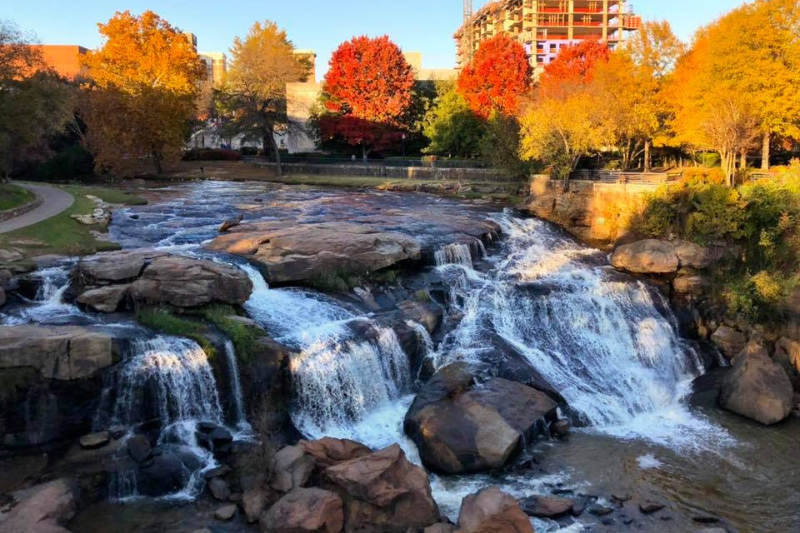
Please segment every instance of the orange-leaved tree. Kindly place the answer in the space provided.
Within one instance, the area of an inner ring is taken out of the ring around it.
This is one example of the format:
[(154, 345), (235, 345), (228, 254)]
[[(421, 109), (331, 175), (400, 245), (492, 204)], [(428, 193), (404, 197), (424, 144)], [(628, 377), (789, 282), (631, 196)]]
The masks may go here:
[(161, 173), (165, 162), (177, 159), (188, 135), (190, 121), (194, 118), (202, 70), (198, 55), (187, 36), (150, 10), (137, 17), (126, 11), (117, 13), (105, 24), (97, 24), (105, 41), (101, 48), (86, 54), (82, 60), (89, 72), (90, 83), (85, 86), (82, 113), (88, 129), (86, 140), (89, 149), (94, 153), (98, 166), (122, 174), (129, 174), (139, 170), (141, 163), (149, 161), (156, 173)]
[(610, 55), (609, 47), (604, 43), (594, 40), (587, 40), (577, 44), (562, 47), (555, 59), (546, 66), (539, 82), (540, 89), (546, 95), (552, 97), (559, 97), (569, 93), (592, 81), (594, 70), (597, 64), (608, 62)]
[(531, 68), (524, 47), (517, 41), (503, 34), (501, 34), (482, 43), (470, 63), (462, 69), (457, 82), (457, 90), (466, 100), (473, 112), (483, 118), (488, 118), (494, 111), (509, 115), (515, 115), (519, 108), (522, 97), (530, 88), (531, 78)]
[(373, 149), (385, 148), (394, 143), (410, 125), (407, 120), (412, 104), (415, 75), (399, 47), (386, 36), (374, 38), (360, 36), (341, 44), (331, 57), (329, 70), (324, 79), (322, 99), (323, 108), (322, 113), (318, 118), (319, 134), (323, 142), (335, 138), (354, 146), (360, 146), (365, 159)]

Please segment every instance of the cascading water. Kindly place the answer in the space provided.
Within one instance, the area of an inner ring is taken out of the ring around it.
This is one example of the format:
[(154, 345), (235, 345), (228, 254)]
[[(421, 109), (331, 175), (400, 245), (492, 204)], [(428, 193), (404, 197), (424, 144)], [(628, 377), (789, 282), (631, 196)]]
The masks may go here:
[[(200, 468), (191, 473), (188, 482), (182, 491), (171, 496), (178, 498), (192, 498), (201, 484), (203, 471), (216, 465), (212, 454), (198, 444), (197, 427), (198, 422), (209, 422), (219, 425), (223, 425), (223, 414), (214, 377), (205, 352), (194, 341), (176, 337), (158, 336), (151, 339), (134, 341), (129, 351), (131, 356), (124, 361), (116, 379), (116, 399), (110, 413), (110, 424), (129, 428), (157, 418), (162, 428), (158, 441), (161, 446), (175, 446), (189, 452), (199, 460)], [(110, 488), (112, 497), (122, 501), (137, 494), (136, 476), (134, 471), (121, 471), (112, 476)]]
[(232, 341), (226, 339), (225, 346), (225, 353), (231, 380), (231, 392), (233, 396), (233, 400), (236, 418), (236, 425), (239, 430), (245, 433), (249, 433), (252, 429), (247, 420), (245, 409), (242, 389), (236, 352)]
[(39, 286), (32, 306), (24, 308), (21, 312), (21, 317), (25, 322), (42, 323), (57, 323), (61, 321), (69, 321), (69, 317), (81, 316), (85, 315), (77, 307), (64, 301), (64, 295), (70, 285), (69, 266), (59, 266), (39, 270), (33, 273), (32, 277), (38, 280)]
[[(409, 362), (393, 330), (376, 325), (367, 318), (357, 316), (331, 299), (315, 293), (299, 290), (273, 290), (268, 287), (260, 273), (250, 266), (243, 266), (253, 280), (254, 292), (245, 307), (250, 315), (282, 343), (298, 351), (291, 356), (290, 365), (294, 383), (295, 395), (292, 417), (295, 424), (304, 435), (314, 438), (325, 436), (355, 437), (354, 432), (359, 422), (376, 409), (400, 397), (410, 386)], [(363, 338), (358, 338), (357, 331), (361, 332)]]
[(469, 245), (461, 243), (452, 243), (437, 248), (434, 252), (434, 261), (436, 266), (440, 266), (448, 264), (458, 264), (471, 267), (473, 263), (472, 253)]
[[(448, 335), (436, 359), (438, 367), (458, 359), (479, 363), (483, 355), (494, 348), (486, 341), (496, 334), (526, 358), (554, 389), (560, 392), (574, 411), (591, 427), (623, 437), (643, 437), (659, 441), (677, 442), (676, 427), (708, 430), (705, 421), (690, 414), (682, 401), (689, 391), (691, 381), (705, 371), (701, 361), (694, 351), (679, 339), (669, 308), (663, 301), (655, 302), (653, 292), (644, 284), (610, 270), (599, 252), (584, 248), (539, 220), (523, 220), (506, 215), (496, 218), (506, 236), (504, 259), (491, 274), (460, 277), (455, 287), (464, 317), (458, 328)], [(684, 444), (692, 444), (692, 437), (687, 434)]]

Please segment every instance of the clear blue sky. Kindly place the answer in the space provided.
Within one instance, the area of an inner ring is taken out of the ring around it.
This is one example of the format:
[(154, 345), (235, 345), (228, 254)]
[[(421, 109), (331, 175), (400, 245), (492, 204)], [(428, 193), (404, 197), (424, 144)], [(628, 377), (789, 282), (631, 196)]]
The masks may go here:
[[(101, 44), (95, 23), (108, 20), (115, 11), (128, 9), (135, 13), (151, 9), (183, 30), (197, 34), (201, 51), (227, 51), (235, 35), (244, 35), (253, 21), (268, 19), (275, 21), (286, 30), (297, 48), (314, 49), (318, 54), (318, 76), (325, 71), (330, 54), (339, 43), (355, 35), (374, 35), (387, 34), (405, 50), (423, 52), (425, 68), (449, 68), (455, 63), (455, 50), (452, 35), (461, 23), (461, 0), (396, 0), (390, 4), (387, 0), (222, 0), (1, 0), (0, 18), (13, 20), (24, 30), (32, 31), (41, 42), (51, 44), (77, 44), (92, 48)], [(638, 0), (633, 3), (634, 9), (648, 19), (668, 19), (681, 37), (687, 41), (697, 28), (710, 22), (725, 12), (741, 4), (743, 0)], [(476, 10), (487, 0), (475, 0)]]

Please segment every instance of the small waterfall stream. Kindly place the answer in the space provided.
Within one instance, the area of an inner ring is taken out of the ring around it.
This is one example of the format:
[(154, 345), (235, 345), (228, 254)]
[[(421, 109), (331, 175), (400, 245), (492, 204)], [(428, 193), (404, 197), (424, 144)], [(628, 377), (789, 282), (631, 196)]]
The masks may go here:
[(242, 432), (247, 434), (251, 431), (251, 427), (247, 420), (239, 369), (235, 348), (232, 340), (226, 340), (225, 345), (225, 354), (231, 381), (231, 389), (235, 411), (237, 428)]
[(292, 416), (294, 423), (303, 434), (313, 438), (325, 436), (352, 436), (357, 424), (376, 409), (397, 399), (409, 390), (411, 380), (408, 357), (402, 349), (393, 330), (379, 326), (366, 317), (356, 315), (330, 298), (309, 291), (289, 289), (270, 289), (259, 272), (251, 266), (243, 266), (252, 279), (255, 290), (245, 307), (251, 316), (280, 342), (296, 350), (291, 359), (290, 366), (294, 383), (295, 395)]

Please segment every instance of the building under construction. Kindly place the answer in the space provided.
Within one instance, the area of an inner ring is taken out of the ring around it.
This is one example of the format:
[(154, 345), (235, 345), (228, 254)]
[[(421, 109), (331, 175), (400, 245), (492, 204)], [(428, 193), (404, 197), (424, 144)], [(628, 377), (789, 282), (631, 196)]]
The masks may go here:
[(635, 14), (627, 0), (502, 0), (492, 1), (473, 14), (471, 8), (472, 0), (465, 0), (465, 22), (455, 35), (457, 43), (457, 59), (459, 66), (467, 63), (482, 42), (499, 34), (505, 34), (517, 39), (525, 48), (529, 55), (531, 64), (537, 74), (556, 57), (561, 47), (592, 39), (605, 41), (612, 50), (626, 39), (630, 32), (638, 30), (641, 24), (641, 18)]

